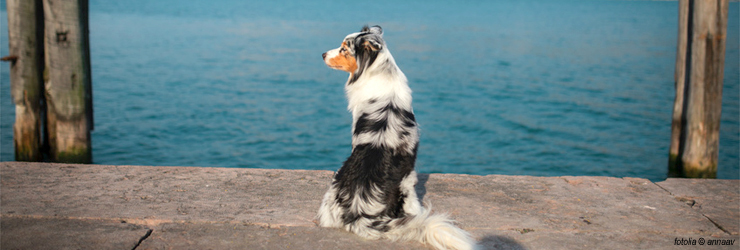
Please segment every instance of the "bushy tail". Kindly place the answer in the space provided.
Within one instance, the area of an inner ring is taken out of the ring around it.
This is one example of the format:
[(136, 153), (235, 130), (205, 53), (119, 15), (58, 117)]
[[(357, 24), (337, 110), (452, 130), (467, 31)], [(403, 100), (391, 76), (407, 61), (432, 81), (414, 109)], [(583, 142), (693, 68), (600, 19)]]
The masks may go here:
[(431, 208), (427, 203), (427, 208), (422, 208), (420, 213), (412, 217), (402, 218), (392, 223), (398, 225), (384, 235), (391, 240), (416, 240), (440, 250), (445, 249), (467, 250), (477, 248), (476, 241), (471, 237), (469, 233), (455, 226), (452, 221), (444, 214), (430, 214)]

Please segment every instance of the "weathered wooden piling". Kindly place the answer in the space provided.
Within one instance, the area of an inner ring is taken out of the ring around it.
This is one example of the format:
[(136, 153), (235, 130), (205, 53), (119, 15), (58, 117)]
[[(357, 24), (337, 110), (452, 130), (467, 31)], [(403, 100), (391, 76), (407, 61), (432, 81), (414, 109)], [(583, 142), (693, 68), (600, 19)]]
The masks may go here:
[(669, 156), (669, 176), (674, 176), (698, 178), (715, 178), (717, 170), (722, 91), (728, 8), (728, 0), (680, 0), (679, 5), (679, 32), (675, 78), (676, 82), (676, 98), (674, 104), (671, 145)]
[(89, 51), (88, 0), (43, 0), (43, 5), (45, 24), (45, 83), (47, 110), (47, 127), (50, 150), (49, 155), (51, 161), (62, 162), (92, 163), (92, 154), (90, 132), (93, 128), (92, 111), (92, 97), (91, 74)]
[(43, 12), (41, 0), (7, 0), (8, 31), (9, 53), (3, 60), (10, 61), (10, 73), (11, 91), (15, 107), (16, 119), (13, 127), (14, 135), (15, 159), (19, 161), (42, 161), (42, 118), (43, 86), (42, 73), (44, 65), (43, 58)]

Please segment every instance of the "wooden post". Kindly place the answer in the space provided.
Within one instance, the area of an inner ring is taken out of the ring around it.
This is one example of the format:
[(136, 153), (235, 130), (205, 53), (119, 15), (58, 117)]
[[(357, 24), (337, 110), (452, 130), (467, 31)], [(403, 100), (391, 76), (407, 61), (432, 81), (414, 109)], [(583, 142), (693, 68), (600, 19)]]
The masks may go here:
[[(726, 35), (728, 7), (728, 0), (683, 0), (679, 3), (680, 11), (679, 38), (676, 68), (676, 99), (674, 105), (673, 127), (669, 166), (669, 176), (676, 176), (698, 178), (716, 178), (719, 141), (719, 134)], [(682, 36), (686, 37), (685, 48), (681, 49), (684, 43)], [(675, 124), (678, 116), (680, 124)]]
[(687, 58), (687, 51), (689, 20), (689, 0), (679, 0), (679, 22), (678, 39), (674, 79), (675, 81), (675, 89), (676, 93), (674, 101), (671, 132), (671, 142), (669, 152), (669, 177), (680, 177), (682, 172), (680, 162), (680, 157), (682, 136), (683, 122), (684, 124), (683, 116), (685, 88)]
[(15, 161), (40, 161), (44, 159), (41, 149), (42, 142), (41, 137), (41, 113), (43, 98), (43, 83), (42, 79), (43, 63), (43, 13), (41, 0), (7, 0), (9, 56), (2, 58), (11, 63), (10, 70), (11, 92), (15, 105), (16, 117), (13, 129), (14, 135)]
[(47, 110), (47, 126), (50, 150), (49, 155), (51, 161), (58, 162), (91, 163), (92, 159), (90, 131), (92, 130), (92, 98), (91, 75), (89, 55), (88, 6), (88, 0), (43, 0), (43, 5), (45, 21), (45, 60), (46, 66), (45, 83)]

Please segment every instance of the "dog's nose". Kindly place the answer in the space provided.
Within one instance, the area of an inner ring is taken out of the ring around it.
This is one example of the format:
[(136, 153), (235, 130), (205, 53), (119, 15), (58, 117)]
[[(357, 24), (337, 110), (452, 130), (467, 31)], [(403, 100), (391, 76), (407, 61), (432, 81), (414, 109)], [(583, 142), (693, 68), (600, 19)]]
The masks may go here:
[(323, 53), (322, 55), (322, 59), (325, 59), (326, 58), (326, 54), (328, 53)]

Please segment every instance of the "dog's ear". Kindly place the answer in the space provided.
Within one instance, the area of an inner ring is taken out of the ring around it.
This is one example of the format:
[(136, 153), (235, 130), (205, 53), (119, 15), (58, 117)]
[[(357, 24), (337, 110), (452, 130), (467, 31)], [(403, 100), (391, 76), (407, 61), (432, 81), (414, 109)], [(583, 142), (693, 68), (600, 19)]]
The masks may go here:
[(366, 32), (376, 34), (380, 36), (382, 36), (383, 35), (383, 31), (381, 27), (377, 25), (370, 27), (369, 28), (366, 24), (361, 31), (362, 32)]
[(362, 43), (362, 45), (366, 50), (377, 51), (381, 50), (382, 48), (382, 44), (378, 41), (372, 37), (367, 37)]
[(374, 62), (383, 49), (384, 43), (382, 36), (382, 30), (379, 26), (369, 27), (365, 26), (360, 33), (355, 37), (354, 42), (355, 57), (358, 65), (356, 72), (352, 76), (348, 83), (354, 82), (362, 76), (365, 69), (369, 68)]

